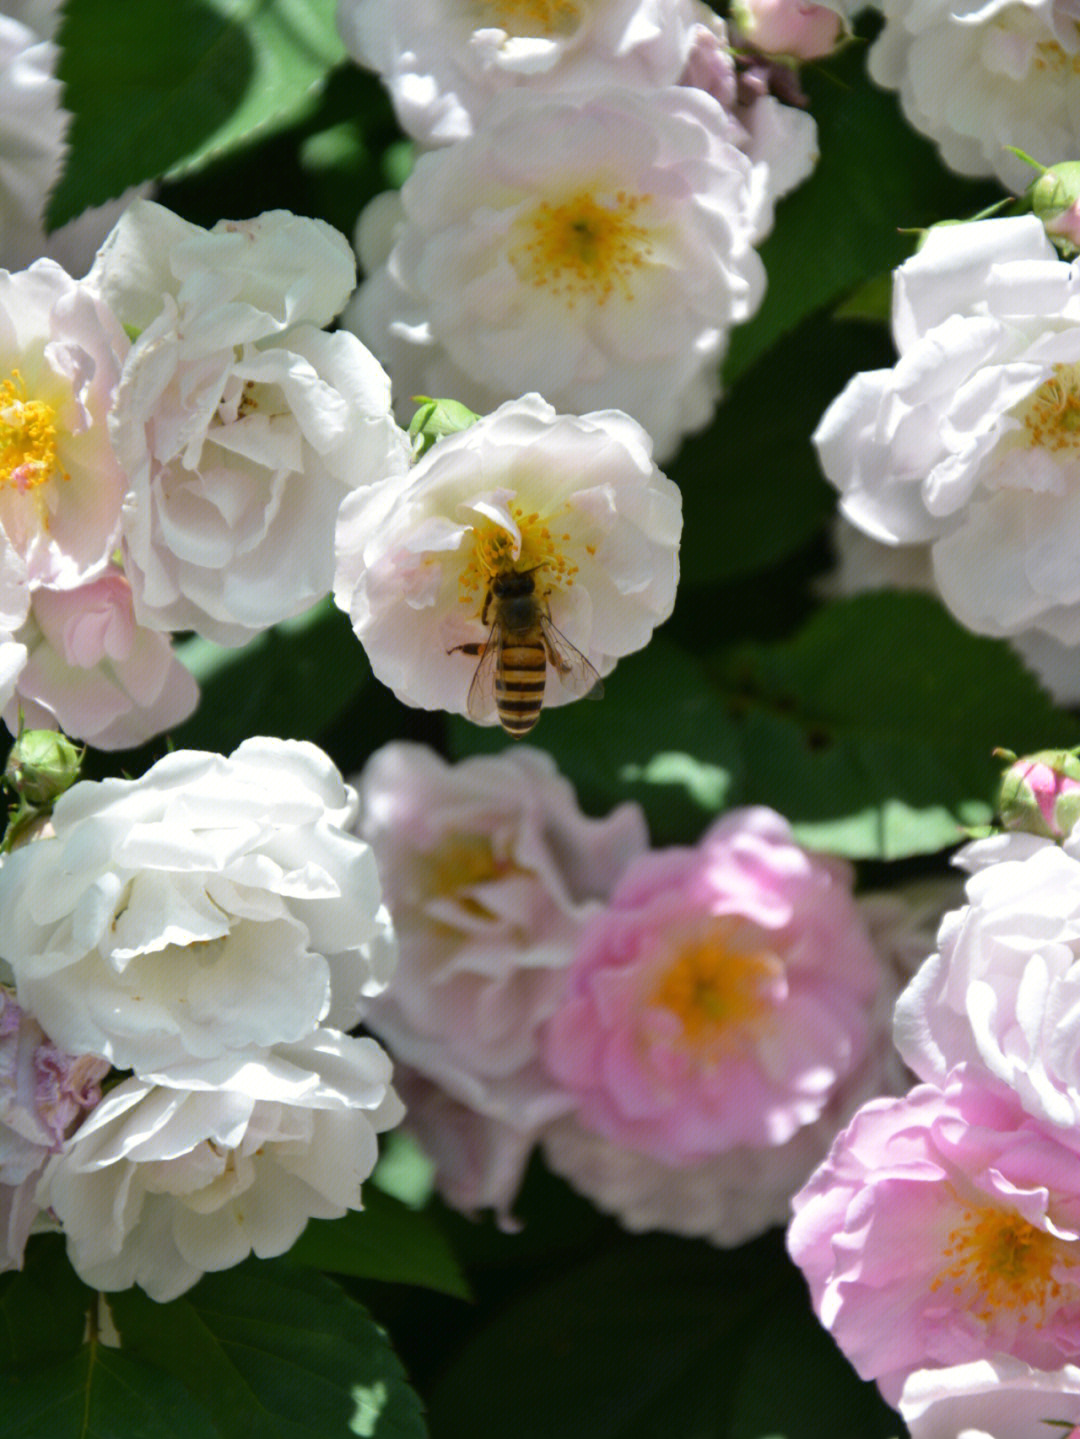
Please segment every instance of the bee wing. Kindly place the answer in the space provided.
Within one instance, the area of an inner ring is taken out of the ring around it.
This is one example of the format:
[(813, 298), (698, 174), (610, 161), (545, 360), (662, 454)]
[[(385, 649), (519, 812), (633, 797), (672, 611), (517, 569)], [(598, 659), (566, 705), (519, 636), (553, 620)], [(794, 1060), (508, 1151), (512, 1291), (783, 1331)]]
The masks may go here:
[(544, 616), (540, 621), (549, 661), (559, 674), (565, 691), (576, 697), (601, 698), (603, 694), (603, 684), (597, 671), (584, 655)]
[(505, 632), (501, 621), (497, 619), (492, 625), (469, 688), (467, 698), (467, 711), (470, 718), (477, 722), (485, 721), (495, 710), (495, 689), (499, 657)]

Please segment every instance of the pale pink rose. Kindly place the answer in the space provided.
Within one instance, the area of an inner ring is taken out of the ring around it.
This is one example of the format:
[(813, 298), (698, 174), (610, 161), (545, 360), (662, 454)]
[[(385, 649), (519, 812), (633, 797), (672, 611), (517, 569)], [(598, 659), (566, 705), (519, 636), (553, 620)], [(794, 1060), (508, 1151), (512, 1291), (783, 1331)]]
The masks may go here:
[(1046, 1439), (1080, 1439), (1080, 1428), (1067, 1427), (1080, 1418), (1080, 1369), (1072, 1365), (1046, 1372), (1007, 1356), (995, 1356), (948, 1368), (915, 1371), (905, 1382), (898, 1406), (913, 1439), (1011, 1439), (1020, 1435)]
[(634, 862), (620, 882), (607, 909), (590, 923), (577, 948), (566, 997), (545, 1030), (542, 1052), (550, 1073), (576, 1097), (583, 1126), (667, 1164), (690, 1164), (739, 1146), (781, 1146), (822, 1116), (881, 1041), (881, 1020), (874, 1015), (887, 979), (851, 893), (852, 875), (847, 865), (810, 854), (795, 843), (786, 820), (762, 808), (736, 811), (714, 824), (697, 847), (654, 852)]
[(31, 587), (42, 584), (71, 588), (102, 572), (119, 540), (120, 512), (126, 481), (111, 447), (106, 421), (114, 401), (122, 359), (130, 346), (117, 320), (99, 299), (50, 260), (41, 260), (16, 275), (0, 270), (0, 540), (24, 559)]
[[(375, 753), (357, 782), (362, 803), (358, 832), (373, 848), (400, 945), (399, 965), (389, 989), (370, 1005), (367, 1022), (401, 1064), (436, 1085), (449, 1099), (517, 1133), (473, 1132), (456, 1151), (469, 1162), (455, 1164), (445, 1192), (502, 1207), (511, 1202), (524, 1159), (539, 1129), (568, 1107), (567, 1096), (539, 1065), (538, 1031), (561, 1001), (565, 976), (582, 924), (594, 914), (629, 861), (647, 847), (644, 819), (635, 805), (623, 805), (602, 821), (584, 816), (572, 788), (545, 754), (524, 746), (500, 755), (468, 758), (453, 766), (419, 744), (394, 743)], [(497, 1183), (482, 1176), (493, 1168), (503, 1177)]]
[(12, 636), (28, 651), (12, 697), (2, 712), (10, 732), (18, 733), (20, 714), (29, 728), (57, 728), (102, 750), (130, 748), (182, 722), (194, 711), (200, 694), (195, 680), (173, 655), (169, 637), (136, 624), (130, 584), (115, 564), (102, 576), (72, 591), (43, 587), (34, 592), (30, 619)]
[(1080, 1155), (1071, 1135), (1056, 1133), (1023, 1111), (1011, 1093), (990, 1087), (960, 1065), (942, 1090), (923, 1084), (901, 1099), (878, 1099), (865, 1105), (835, 1142), (827, 1159), (795, 1198), (787, 1245), (806, 1276), (817, 1315), (862, 1377), (876, 1379), (886, 1399), (895, 1405), (906, 1378), (918, 1369), (949, 1367), (999, 1353), (1045, 1369), (1057, 1368), (1080, 1354)]
[(101, 1098), (99, 1084), (111, 1068), (107, 1061), (92, 1055), (70, 1056), (51, 1042), (35, 1019), (17, 1004), (11, 991), (0, 984), (0, 1271), (20, 1266), (28, 1235), (41, 1207), (35, 1199), (36, 1186), (49, 1155), (61, 1152), (64, 1142)]

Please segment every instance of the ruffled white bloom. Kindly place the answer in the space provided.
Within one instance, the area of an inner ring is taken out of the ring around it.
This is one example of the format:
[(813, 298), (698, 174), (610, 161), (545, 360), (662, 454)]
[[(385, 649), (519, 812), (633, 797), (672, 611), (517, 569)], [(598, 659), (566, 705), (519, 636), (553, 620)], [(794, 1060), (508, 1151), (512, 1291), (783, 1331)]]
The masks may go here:
[(131, 205), (103, 247), (88, 279), (126, 325), (140, 333), (128, 357), (111, 422), (117, 449), (130, 480), (123, 521), (126, 562), (140, 622), (156, 629), (191, 629), (221, 644), (239, 644), (275, 622), (301, 612), (329, 593), (333, 572), (333, 528), (338, 506), (347, 492), (405, 469), (408, 444), (389, 414), (390, 381), (372, 356), (349, 333), (323, 333), (352, 290), (355, 264), (344, 238), (324, 223), (277, 211), (245, 222), (221, 222), (209, 233), (146, 200)]
[[(20, 717), (27, 728), (60, 728), (68, 735), (104, 750), (131, 748), (184, 721), (195, 709), (199, 696), (197, 683), (172, 652), (169, 638), (136, 624), (129, 583), (119, 568), (113, 565), (105, 574), (72, 591), (41, 587), (34, 591), (31, 613), (5, 643), (24, 652), (7, 703), (2, 706), (3, 720), (14, 735), (19, 731)], [(4, 673), (5, 638), (0, 614), (0, 700), (5, 694)]]
[(375, 1042), (322, 1029), (303, 1042), (217, 1066), (208, 1084), (162, 1088), (133, 1077), (113, 1090), (46, 1171), (38, 1194), (62, 1222), (73, 1266), (86, 1283), (108, 1292), (139, 1284), (154, 1300), (171, 1301), (206, 1273), (230, 1268), (250, 1254), (272, 1257), (290, 1249), (311, 1217), (336, 1218), (361, 1206), (361, 1186), (377, 1161), (377, 1134), (398, 1123), (404, 1110), (390, 1085), (391, 1063)]
[(43, 237), (41, 222), (47, 196), (60, 173), (67, 118), (60, 105), (62, 87), (55, 75), (58, 48), (8, 8), (0, 18), (0, 266), (18, 270), (40, 254)]
[(527, 1157), (541, 1128), (568, 1107), (567, 1096), (539, 1065), (538, 1030), (556, 1009), (581, 924), (595, 913), (628, 862), (648, 847), (644, 818), (636, 805), (622, 805), (602, 821), (582, 814), (572, 788), (547, 755), (527, 747), (450, 764), (422, 746), (397, 742), (376, 752), (358, 780), (362, 805), (358, 831), (375, 852), (402, 953), (391, 987), (370, 1006), (367, 1022), (405, 1068), (404, 1096), (410, 1108), (410, 1123), (439, 1165), (438, 1185), (449, 1201), (467, 1209), (489, 1205), (505, 1212), (513, 1202)]
[(718, 388), (717, 368), (731, 327), (752, 315), (764, 293), (764, 270), (753, 245), (769, 221), (768, 198), (755, 181), (753, 162), (728, 138), (729, 120), (714, 99), (693, 87), (677, 86), (644, 92), (609, 88), (585, 97), (515, 94), (496, 99), (474, 137), (421, 157), (398, 197), (379, 196), (359, 220), (358, 245), (367, 278), (343, 318), (393, 371), (399, 395), (451, 395), (480, 412), (533, 389), (566, 412), (619, 406), (650, 430), (660, 456), (672, 452), (682, 435), (707, 423)]
[(979, 865), (966, 884), (968, 905), (943, 917), (937, 947), (899, 998), (895, 1014), (895, 1039), (903, 1059), (921, 1079), (938, 1084), (955, 1065), (964, 1063), (1013, 1090), (1026, 1111), (1054, 1125), (1071, 1129), (1080, 1123), (1080, 871), (1080, 835), (1073, 833), (1060, 848), (1052, 841), (1029, 835), (1011, 835), (993, 849), (970, 847), (968, 861)]
[(1071, 156), (1080, 144), (1080, 31), (1075, 0), (876, 0), (887, 22), (869, 54), (869, 73), (879, 84), (899, 91), (904, 113), (914, 126), (938, 143), (944, 161), (959, 173), (996, 176), (1019, 193), (1031, 183), (1033, 171), (1004, 147), (1015, 146), (1048, 165), (1057, 157)]
[(1080, 1421), (1080, 1367), (1069, 1365), (1054, 1371), (1043, 1371), (1006, 1354), (949, 1367), (917, 1370), (906, 1378), (898, 1405), (911, 1439), (1015, 1439), (1021, 1435), (1071, 1439)]
[[(535, 571), (537, 594), (558, 630), (603, 676), (619, 658), (646, 645), (655, 627), (671, 614), (677, 585), (681, 510), (678, 488), (653, 465), (648, 435), (626, 415), (613, 411), (581, 416), (559, 415), (537, 395), (527, 395), (434, 445), (409, 474), (349, 497), (340, 510), (335, 602), (349, 614), (376, 676), (405, 703), (464, 714), (478, 659), (459, 646), (483, 644), (496, 615), (485, 604), (494, 575)], [(544, 703), (563, 704), (581, 693), (549, 663)]]
[(385, 987), (392, 965), (374, 857), (348, 830), (357, 800), (325, 755), (311, 744), (257, 738), (246, 741), (228, 758), (191, 751), (169, 753), (136, 781), (79, 782), (62, 796), (53, 812), (53, 837), (19, 848), (0, 865), (0, 911), (4, 916), (4, 953), (14, 971), (19, 1001), (36, 1016), (52, 1038), (71, 1053), (94, 1052), (147, 1078), (257, 1047), (304, 1040), (322, 1021), (342, 1030), (353, 1026), (365, 1000)]
[(495, 96), (510, 89), (592, 91), (614, 83), (651, 88), (675, 83), (685, 62), (699, 8), (695, 0), (463, 0), (339, 0), (338, 25), (348, 50), (359, 62), (379, 72), (388, 88), (402, 129), (428, 146), (466, 139)]
[(14, 694), (18, 679), (27, 659), (27, 646), (15, 637), (28, 616), (30, 604), (30, 591), (26, 562), (18, 552), (0, 543), (0, 709), (5, 708)]
[(18, 274), (0, 271), (0, 545), (10, 546), (26, 563), (28, 584), (71, 588), (102, 572), (118, 539), (125, 480), (110, 443), (107, 424), (128, 342), (116, 319), (85, 284), (75, 282), (53, 261), (41, 260)]
[(888, 544), (932, 543), (934, 579), (943, 600), (966, 626), (979, 632), (1008, 637), (1036, 628), (1067, 645), (1080, 645), (1080, 595), (1075, 556), (1080, 519), (1080, 267), (1059, 260), (1037, 218), (1025, 216), (934, 229), (921, 251), (895, 273), (893, 326), (900, 357), (894, 369), (858, 374), (828, 410), (814, 436), (825, 472), (842, 493), (841, 509), (853, 523)]

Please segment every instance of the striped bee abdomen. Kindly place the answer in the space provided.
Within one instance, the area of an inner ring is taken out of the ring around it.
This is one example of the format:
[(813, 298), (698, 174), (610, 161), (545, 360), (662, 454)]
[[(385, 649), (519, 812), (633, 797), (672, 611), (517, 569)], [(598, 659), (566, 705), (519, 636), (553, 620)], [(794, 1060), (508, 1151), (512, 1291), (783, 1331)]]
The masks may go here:
[(516, 635), (501, 646), (495, 688), (496, 711), (504, 730), (514, 737), (521, 737), (535, 727), (541, 712), (545, 689), (548, 658), (541, 632), (538, 627), (536, 635)]

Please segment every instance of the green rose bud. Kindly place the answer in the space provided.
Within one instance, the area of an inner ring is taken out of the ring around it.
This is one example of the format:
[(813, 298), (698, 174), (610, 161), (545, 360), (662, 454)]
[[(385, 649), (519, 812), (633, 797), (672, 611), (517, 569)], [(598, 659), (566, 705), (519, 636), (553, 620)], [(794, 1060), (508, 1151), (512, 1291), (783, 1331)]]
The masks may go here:
[(1080, 751), (1051, 750), (1013, 760), (1003, 779), (999, 794), (998, 809), (1002, 825), (1009, 830), (1026, 832), (1057, 840), (1066, 836), (1080, 818)]
[(7, 787), (15, 793), (24, 805), (36, 807), (51, 807), (59, 796), (78, 779), (84, 751), (76, 746), (63, 734), (52, 730), (27, 730), (22, 732), (11, 749), (3, 777)]

